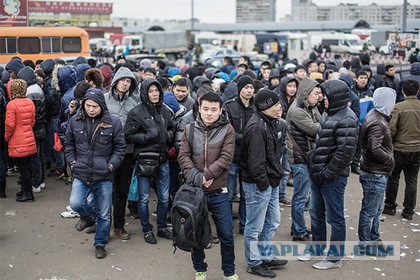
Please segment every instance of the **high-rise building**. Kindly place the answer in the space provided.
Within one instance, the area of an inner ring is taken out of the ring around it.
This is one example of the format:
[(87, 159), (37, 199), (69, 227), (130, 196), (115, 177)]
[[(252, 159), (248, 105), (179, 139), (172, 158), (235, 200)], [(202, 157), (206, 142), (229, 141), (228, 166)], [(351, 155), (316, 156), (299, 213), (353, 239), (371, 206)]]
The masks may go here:
[[(292, 0), (292, 21), (331, 21), (364, 20), (373, 25), (399, 25), (402, 21), (403, 7), (402, 2), (398, 5), (378, 5), (372, 2), (370, 5), (361, 5), (346, 3), (345, 4), (341, 3), (335, 6), (318, 6), (311, 1), (313, 0)], [(407, 19), (420, 19), (420, 5), (413, 5), (407, 4)]]
[(236, 0), (236, 23), (253, 22), (264, 22), (275, 21), (276, 13), (276, 0)]

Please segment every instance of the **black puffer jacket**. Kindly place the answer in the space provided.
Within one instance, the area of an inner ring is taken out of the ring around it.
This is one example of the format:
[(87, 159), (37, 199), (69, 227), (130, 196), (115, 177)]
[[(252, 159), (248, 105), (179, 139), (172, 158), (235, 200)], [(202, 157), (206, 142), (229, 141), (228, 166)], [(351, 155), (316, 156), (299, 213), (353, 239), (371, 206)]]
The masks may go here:
[[(139, 152), (155, 152), (160, 154), (160, 161), (162, 163), (168, 159), (168, 148), (171, 147), (174, 130), (174, 125), (171, 119), (171, 111), (165, 106), (163, 106), (163, 98), (164, 96), (162, 88), (159, 82), (153, 79), (147, 79), (141, 83), (140, 92), (140, 98), (142, 103), (133, 108), (128, 114), (125, 129), (125, 135), (127, 143), (134, 143), (134, 155), (136, 158)], [(148, 95), (148, 91), (151, 85), (155, 85), (159, 88), (160, 95), (158, 104), (155, 107), (149, 100)]]
[(239, 164), (243, 133), (246, 125), (251, 118), (254, 113), (253, 98), (250, 99), (250, 102), (248, 108), (244, 105), (240, 97), (235, 97), (233, 100), (229, 100), (225, 103), (224, 107), (226, 111), (230, 122), (235, 130), (235, 145), (234, 162)]
[(324, 181), (332, 181), (341, 176), (348, 177), (351, 160), (356, 148), (358, 135), (358, 129), (357, 118), (353, 111), (348, 107), (349, 97), (349, 90), (347, 86), (344, 82), (337, 80), (333, 80), (324, 83), (320, 86), (328, 99), (329, 105), (322, 117), (316, 139), (316, 146), (311, 158), (312, 164), (310, 172), (311, 178), (316, 184), (320, 184)]
[(274, 188), (278, 186), (280, 182), (281, 174), (280, 161), (282, 149), (278, 133), (279, 127), (278, 121), (268, 117), (261, 112), (256, 112), (251, 118), (245, 128), (243, 135), (243, 141), (241, 149), (240, 161), (242, 169), (242, 180), (248, 183), (255, 183), (259, 189), (259, 190), (264, 191), (270, 186)]
[(44, 94), (46, 102), (46, 120), (58, 117), (60, 109), (61, 99), (60, 93), (53, 87), (52, 82), (52, 75), (56, 62), (52, 59), (45, 59), (40, 65), (41, 69), (43, 70), (45, 75), (43, 89)]
[[(69, 164), (73, 162), (73, 176), (88, 185), (96, 182), (105, 181), (114, 181), (114, 173), (110, 168), (111, 163), (114, 170), (120, 166), (125, 154), (125, 143), (123, 129), (119, 119), (109, 114), (103, 94), (97, 89), (90, 89), (86, 94), (78, 114), (72, 117), (69, 122), (66, 133), (65, 142), (65, 153), (66, 159)], [(100, 118), (99, 123), (91, 134), (91, 139), (89, 142), (89, 130), (87, 122), (93, 120), (87, 116), (84, 108), (84, 104), (87, 99), (91, 99), (100, 105), (102, 110), (102, 115), (98, 116)]]
[(39, 133), (42, 139), (45, 135), (45, 123), (46, 105), (44, 93), (40, 86), (37, 84), (38, 80), (34, 71), (31, 67), (27, 66), (21, 69), (17, 75), (19, 79), (24, 80), (27, 84), (27, 97), (33, 101), (35, 106), (35, 124), (33, 129), (37, 137)]

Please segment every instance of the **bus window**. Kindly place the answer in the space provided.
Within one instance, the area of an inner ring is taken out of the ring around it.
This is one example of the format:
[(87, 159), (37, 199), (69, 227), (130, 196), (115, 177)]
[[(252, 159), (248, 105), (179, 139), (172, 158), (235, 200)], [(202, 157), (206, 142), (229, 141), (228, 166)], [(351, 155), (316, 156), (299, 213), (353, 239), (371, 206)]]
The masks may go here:
[(62, 49), (64, 53), (76, 53), (81, 52), (82, 48), (81, 45), (81, 41), (80, 37), (63, 37), (62, 42)]
[(26, 37), (24, 38), (22, 37), (18, 39), (18, 49), (20, 54), (36, 54), (40, 52), (40, 39), (37, 37)]
[(14, 37), (3, 37), (1, 38), (0, 39), (0, 53), (7, 54), (13, 54), (17, 53), (16, 40), (16, 38)]
[(42, 45), (42, 52), (45, 53), (57, 53), (61, 52), (61, 41), (59, 37), (45, 37), (41, 39)]

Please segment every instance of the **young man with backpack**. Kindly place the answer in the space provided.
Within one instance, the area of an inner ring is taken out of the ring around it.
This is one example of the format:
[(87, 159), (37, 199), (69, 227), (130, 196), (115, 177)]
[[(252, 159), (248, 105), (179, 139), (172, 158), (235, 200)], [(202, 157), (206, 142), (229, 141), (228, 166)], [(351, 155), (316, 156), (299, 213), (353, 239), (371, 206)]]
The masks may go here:
[[(183, 172), (184, 178), (190, 178), (191, 172), (195, 175), (195, 185), (204, 189), (208, 210), (211, 214), (216, 225), (221, 246), (222, 268), (225, 278), (230, 280), (239, 279), (235, 272), (235, 263), (233, 225), (232, 216), (228, 192), (228, 171), (233, 159), (235, 143), (235, 131), (222, 110), (222, 100), (218, 95), (212, 92), (208, 92), (201, 97), (199, 104), (199, 114), (195, 122), (189, 124), (184, 131), (180, 147), (178, 160)], [(204, 261), (205, 257), (203, 246), (197, 246), (192, 252), (192, 256), (193, 266), (196, 271), (196, 280), (206, 280), (207, 265)], [(192, 142), (190, 147), (190, 129), (194, 129)]]

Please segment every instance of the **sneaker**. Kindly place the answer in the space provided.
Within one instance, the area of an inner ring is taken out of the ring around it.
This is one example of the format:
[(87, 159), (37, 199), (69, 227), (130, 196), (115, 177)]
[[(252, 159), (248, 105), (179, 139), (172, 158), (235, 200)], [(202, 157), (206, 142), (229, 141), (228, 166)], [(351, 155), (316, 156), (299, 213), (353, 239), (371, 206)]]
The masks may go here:
[(286, 197), (281, 198), (279, 199), (279, 203), (282, 204), (282, 205), (287, 207), (291, 207), (292, 205), (291, 201)]
[(227, 280), (239, 280), (239, 276), (238, 278), (237, 274), (234, 274), (234, 275), (226, 277), (225, 275), (224, 279)]
[(38, 186), (32, 186), (32, 192), (35, 193), (40, 193), (41, 192), (41, 188), (39, 184)]
[(306, 234), (294, 236), (293, 237), (292, 241), (303, 241), (303, 242), (307, 241), (311, 241), (312, 239), (310, 234), (308, 233), (306, 233)]
[(67, 206), (66, 207), (66, 211), (73, 211), (73, 210), (69, 205)]
[(114, 233), (119, 239), (124, 240), (129, 240), (130, 238), (130, 234), (128, 234), (124, 228), (120, 229), (114, 229)]
[(45, 182), (42, 183), (38, 186), (42, 189), (45, 189), (46, 187)]
[(85, 228), (93, 226), (95, 223), (95, 222), (90, 220), (86, 218), (80, 218), (75, 227), (77, 231), (83, 231)]
[(206, 272), (196, 272), (195, 279), (196, 280), (205, 280), (207, 279)]
[(153, 233), (154, 232), (151, 232), (144, 234), (144, 238), (147, 243), (152, 244), (156, 244), (157, 242), (157, 241)]
[(261, 265), (254, 267), (247, 267), (246, 271), (249, 273), (264, 277), (268, 278), (272, 278), (276, 277), (276, 273), (273, 271), (272, 271)]
[(211, 236), (210, 242), (212, 243), (210, 244), (218, 244), (220, 242), (217, 236)]
[(106, 257), (106, 252), (105, 247), (101, 246), (95, 246), (95, 257), (98, 259), (102, 259)]
[(356, 174), (359, 175), (360, 173), (360, 168), (357, 166), (352, 166), (351, 168), (351, 172)]
[(298, 256), (297, 259), (300, 261), (308, 261), (312, 259), (313, 255), (308, 252), (304, 252), (304, 253)]
[(410, 214), (403, 211), (401, 215), (402, 215), (402, 217), (408, 220), (412, 220), (413, 214)]
[(131, 218), (134, 219), (139, 219), (139, 217), (138, 213), (134, 212), (131, 212), (130, 215)]
[(316, 269), (325, 270), (329, 269), (338, 268), (342, 267), (342, 260), (341, 260), (334, 262), (326, 260), (323, 260), (323, 261), (313, 264), (313, 267)]
[(279, 269), (285, 266), (288, 262), (287, 260), (279, 259), (275, 258), (269, 261), (263, 261), (263, 264), (260, 266), (264, 266), (268, 269)]
[(396, 208), (393, 208), (385, 206), (382, 213), (388, 215), (395, 215), (396, 213)]
[(173, 240), (172, 239), (172, 231), (167, 228), (163, 230), (159, 230), (157, 233), (157, 236), (160, 237), (167, 239)]
[(168, 215), (166, 222), (167, 222), (167, 226), (170, 227), (172, 227), (171, 217), (169, 216)]
[(61, 217), (64, 218), (73, 218), (80, 217), (79, 213), (76, 212), (76, 211), (70, 210), (72, 211), (66, 211), (61, 213)]
[(157, 217), (157, 210), (155, 211), (153, 211), (152, 214), (153, 217)]

